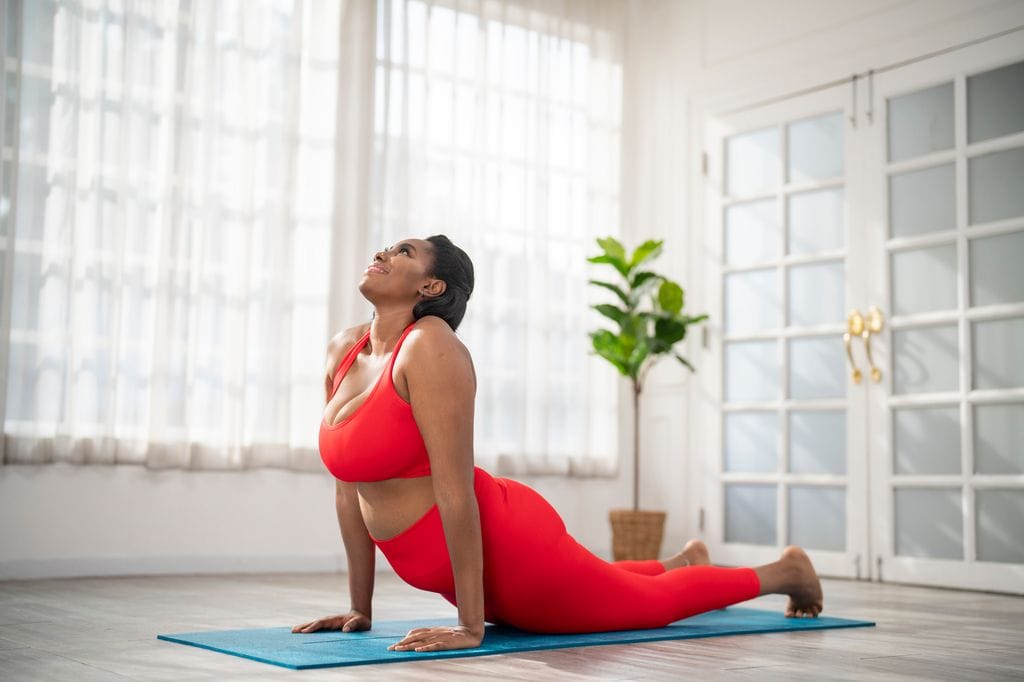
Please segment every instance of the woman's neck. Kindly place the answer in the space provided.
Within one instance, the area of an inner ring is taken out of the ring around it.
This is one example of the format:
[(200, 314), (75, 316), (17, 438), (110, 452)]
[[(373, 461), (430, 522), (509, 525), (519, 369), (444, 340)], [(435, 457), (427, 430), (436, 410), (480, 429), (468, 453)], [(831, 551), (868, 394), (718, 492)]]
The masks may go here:
[(404, 330), (415, 321), (411, 310), (382, 311), (376, 311), (370, 327), (370, 338), (368, 348), (371, 355), (382, 356), (393, 350)]

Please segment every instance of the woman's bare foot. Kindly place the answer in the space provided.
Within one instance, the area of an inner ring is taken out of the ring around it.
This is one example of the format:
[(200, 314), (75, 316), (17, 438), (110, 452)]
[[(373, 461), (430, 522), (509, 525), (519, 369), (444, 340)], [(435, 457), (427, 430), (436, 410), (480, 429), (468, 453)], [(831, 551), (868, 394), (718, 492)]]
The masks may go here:
[(817, 617), (823, 609), (823, 594), (820, 581), (808, 556), (802, 549), (796, 546), (787, 546), (778, 561), (755, 569), (761, 582), (761, 594), (785, 594), (790, 597), (785, 613), (786, 617)]
[(672, 557), (661, 562), (667, 571), (678, 567), (698, 565), (710, 565), (710, 558), (708, 550), (705, 544), (701, 540), (693, 539), (686, 544), (682, 551)]

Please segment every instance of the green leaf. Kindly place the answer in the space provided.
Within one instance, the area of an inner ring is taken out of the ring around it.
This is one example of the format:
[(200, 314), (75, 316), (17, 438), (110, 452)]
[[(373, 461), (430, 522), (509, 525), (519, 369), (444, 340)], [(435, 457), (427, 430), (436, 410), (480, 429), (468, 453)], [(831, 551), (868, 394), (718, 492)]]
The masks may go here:
[(624, 375), (629, 377), (629, 370), (627, 365), (628, 353), (623, 353), (622, 342), (622, 338), (618, 335), (610, 331), (601, 329), (595, 332), (590, 333), (593, 347), (596, 353), (611, 363)]
[(635, 272), (630, 282), (630, 286), (634, 288), (634, 289), (640, 287), (650, 280), (654, 279), (655, 281), (662, 278), (662, 276), (650, 271)]
[(629, 356), (637, 345), (637, 336), (630, 330), (620, 333), (618, 337), (623, 356), (625, 359)]
[(637, 347), (630, 355), (628, 359), (627, 365), (629, 369), (629, 376), (633, 378), (637, 378), (644, 362), (650, 354), (649, 348), (645, 344)]
[(614, 284), (595, 280), (589, 280), (589, 283), (609, 290), (616, 294), (627, 308), (632, 306), (630, 300), (624, 291), (618, 286)]
[(597, 238), (596, 241), (606, 255), (619, 260), (625, 263), (626, 259), (626, 254), (624, 246), (617, 240), (613, 237), (609, 236), (604, 238)]
[(595, 350), (600, 349), (618, 349), (620, 345), (620, 339), (619, 335), (611, 331), (604, 329), (600, 329), (589, 333), (593, 343)]
[(626, 260), (607, 255), (599, 255), (601, 256), (590, 257), (586, 260), (591, 263), (612, 265), (622, 276), (628, 279), (629, 273), (629, 265), (624, 261)]
[(641, 297), (649, 291), (651, 287), (662, 279), (662, 276), (652, 272), (645, 271), (636, 273), (631, 280), (631, 289), (629, 293), (630, 304), (635, 307), (639, 304)]
[(663, 280), (658, 291), (658, 304), (664, 310), (677, 315), (683, 306), (683, 289), (677, 284), (669, 280)]
[(669, 347), (683, 339), (686, 334), (686, 324), (677, 318), (662, 318), (655, 321), (655, 335), (658, 341), (665, 344)]
[(695, 373), (695, 369), (691, 363), (684, 358), (684, 357), (677, 353), (673, 353), (674, 357), (682, 364), (688, 368), (691, 372)]
[(631, 328), (638, 341), (638, 344), (646, 344), (651, 336), (651, 329), (650, 318), (648, 314), (644, 312), (635, 312), (631, 317)]
[(591, 307), (601, 314), (615, 322), (621, 327), (624, 327), (630, 320), (628, 313), (611, 304), (598, 304)]
[(610, 355), (603, 351), (596, 351), (597, 354), (605, 359), (609, 362), (624, 376), (629, 377), (631, 376), (630, 371), (624, 362), (615, 357)]
[(636, 267), (641, 263), (646, 260), (657, 257), (661, 252), (663, 240), (647, 240), (635, 250), (630, 262), (630, 270)]

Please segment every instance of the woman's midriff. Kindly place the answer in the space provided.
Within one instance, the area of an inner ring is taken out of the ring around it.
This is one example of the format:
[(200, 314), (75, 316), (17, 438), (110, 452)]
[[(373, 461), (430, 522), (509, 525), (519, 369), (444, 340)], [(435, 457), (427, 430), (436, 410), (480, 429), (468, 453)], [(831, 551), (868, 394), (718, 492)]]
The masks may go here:
[[(436, 504), (431, 504), (422, 515), (396, 534), (381, 540), (371, 532), (375, 543), (399, 576), (409, 584), (420, 589), (439, 593), (451, 603), (456, 604), (454, 578), (440, 512)], [(494, 526), (496, 519), (501, 518), (501, 506), (506, 497), (505, 483), (500, 479), (495, 479), (477, 466), (474, 470), (474, 494), (479, 506), (483, 557), (484, 565), (504, 563), (503, 558), (488, 550), (494, 544), (485, 529)], [(488, 589), (486, 572), (483, 587)], [(496, 622), (492, 613), (489, 622)]]
[(379, 542), (396, 537), (423, 517), (436, 504), (432, 484), (432, 476), (357, 483), (360, 502), (360, 507), (364, 522), (372, 538)]

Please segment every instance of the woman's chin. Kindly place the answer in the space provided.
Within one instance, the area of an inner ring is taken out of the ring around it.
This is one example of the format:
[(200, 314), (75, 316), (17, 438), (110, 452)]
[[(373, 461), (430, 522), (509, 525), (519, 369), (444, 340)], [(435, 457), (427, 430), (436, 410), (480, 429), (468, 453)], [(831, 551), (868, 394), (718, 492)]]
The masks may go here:
[(371, 301), (374, 293), (372, 285), (368, 281), (368, 277), (364, 274), (360, 280), (358, 287), (359, 292), (366, 298)]

